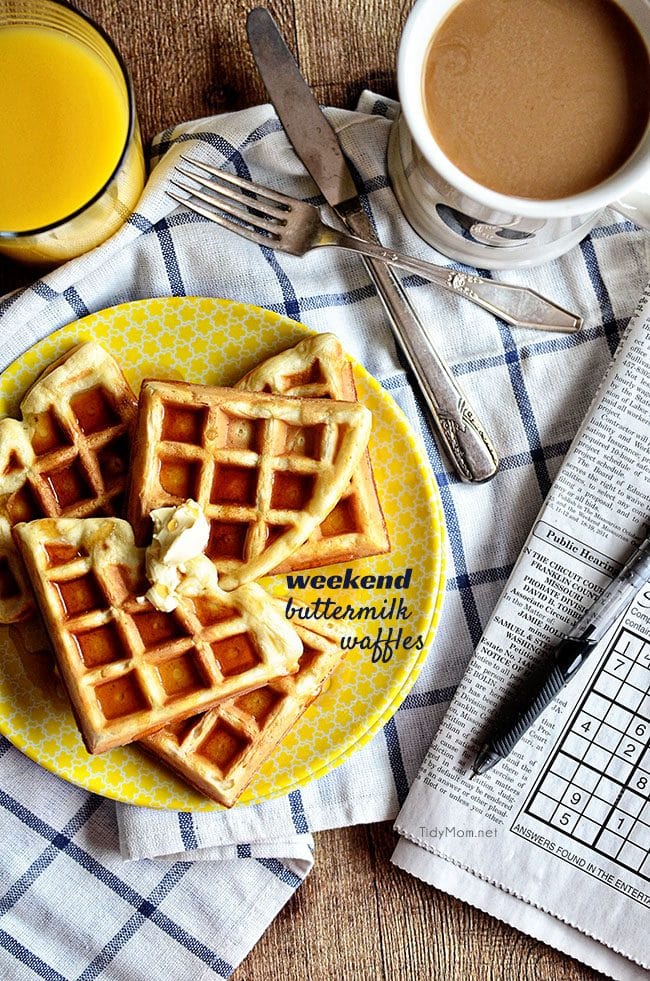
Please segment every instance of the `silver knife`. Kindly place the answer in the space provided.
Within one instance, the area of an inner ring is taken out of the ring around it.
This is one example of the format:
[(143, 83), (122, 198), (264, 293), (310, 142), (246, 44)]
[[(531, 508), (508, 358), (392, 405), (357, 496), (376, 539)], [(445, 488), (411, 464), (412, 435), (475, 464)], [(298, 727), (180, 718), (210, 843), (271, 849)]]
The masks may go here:
[[(264, 7), (252, 9), (247, 18), (248, 38), (256, 63), (278, 116), (293, 147), (329, 204), (353, 233), (376, 242), (377, 237), (360, 201), (354, 181), (336, 135), (323, 113), (303, 77), (273, 18)], [(395, 339), (418, 384), (436, 430), (459, 477), (466, 482), (483, 482), (493, 477), (498, 470), (498, 458), (482, 425), (473, 412), (449, 369), (438, 355), (397, 279), (388, 267), (379, 260), (364, 260), (388, 315)]]

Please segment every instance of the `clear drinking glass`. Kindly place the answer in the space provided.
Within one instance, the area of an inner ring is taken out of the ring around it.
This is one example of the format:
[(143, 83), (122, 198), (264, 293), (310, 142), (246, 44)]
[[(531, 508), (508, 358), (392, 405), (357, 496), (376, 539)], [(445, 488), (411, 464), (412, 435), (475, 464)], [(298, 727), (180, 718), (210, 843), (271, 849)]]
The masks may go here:
[(17, 260), (36, 263), (55, 264), (87, 252), (111, 236), (131, 214), (145, 184), (145, 165), (131, 82), (120, 53), (105, 32), (87, 16), (61, 0), (0, 0), (0, 253)]

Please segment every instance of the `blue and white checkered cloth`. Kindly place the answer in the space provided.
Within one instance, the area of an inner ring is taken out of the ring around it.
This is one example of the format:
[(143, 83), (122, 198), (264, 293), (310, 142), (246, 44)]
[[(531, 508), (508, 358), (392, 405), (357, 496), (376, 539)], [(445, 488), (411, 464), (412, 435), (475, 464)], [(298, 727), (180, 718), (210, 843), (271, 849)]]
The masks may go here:
[[(395, 350), (381, 304), (358, 257), (328, 249), (300, 259), (256, 247), (176, 206), (164, 193), (165, 182), (180, 152), (188, 151), (311, 201), (319, 201), (316, 189), (292, 151), (271, 108), (263, 107), (196, 121), (163, 133), (154, 144), (152, 176), (136, 213), (119, 233), (97, 250), (54, 271), (28, 289), (0, 301), (0, 370), (45, 334), (89, 312), (143, 297), (186, 294), (228, 297), (261, 305), (301, 321), (318, 331), (334, 331), (399, 404), (422, 439), (442, 495), (449, 538), (448, 584), (441, 626), (418, 682), (395, 716), (373, 740), (339, 769), (281, 800), (228, 812), (189, 813), (161, 812), (112, 803), (62, 782), (0, 740), (0, 975), (3, 979), (189, 981), (228, 977), (309, 872), (313, 858), (313, 831), (395, 817), (557, 470), (648, 277), (650, 235), (608, 211), (592, 234), (566, 257), (536, 269), (498, 275), (506, 281), (526, 283), (586, 316), (586, 329), (572, 336), (511, 329), (482, 311), (411, 276), (404, 279), (409, 296), (460, 380), (501, 454), (501, 469), (494, 481), (477, 487), (459, 484), (440, 455)], [(394, 106), (366, 92), (357, 111), (328, 110), (359, 178), (367, 207), (383, 242), (412, 255), (447, 263), (416, 236), (400, 214), (385, 174), (385, 151)]]

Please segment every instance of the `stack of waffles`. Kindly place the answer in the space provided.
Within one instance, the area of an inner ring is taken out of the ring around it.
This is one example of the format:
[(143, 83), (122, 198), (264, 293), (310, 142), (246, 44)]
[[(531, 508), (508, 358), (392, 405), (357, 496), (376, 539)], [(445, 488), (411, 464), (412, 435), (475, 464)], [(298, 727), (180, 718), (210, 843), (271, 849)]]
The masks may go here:
[(124, 509), (131, 436), (137, 409), (137, 400), (115, 360), (97, 344), (89, 342), (72, 349), (48, 369), (25, 394), (21, 403), (21, 421), (6, 417), (0, 421), (0, 622), (9, 623), (26, 618), (33, 610), (32, 593), (14, 547), (11, 528), (18, 523), (48, 516), (81, 518), (97, 515), (121, 515)]
[[(357, 402), (350, 363), (333, 335), (315, 335), (261, 364), (232, 389), (146, 379), (137, 401), (117, 364), (98, 344), (86, 343), (72, 350), (37, 380), (21, 402), (22, 419), (0, 421), (0, 622), (9, 623), (32, 615), (35, 601), (43, 617), (80, 732), (89, 753), (100, 753), (135, 741), (203, 793), (228, 807), (235, 803), (256, 772), (321, 691), (342, 656), (340, 638), (332, 624), (296, 628), (284, 615), (284, 606), (256, 581), (264, 576), (387, 552), (389, 544), (367, 449), (371, 420), (369, 411)], [(195, 499), (210, 527), (205, 553), (183, 566), (183, 579), (170, 609), (152, 606), (144, 559), (152, 534), (152, 511), (183, 506)]]

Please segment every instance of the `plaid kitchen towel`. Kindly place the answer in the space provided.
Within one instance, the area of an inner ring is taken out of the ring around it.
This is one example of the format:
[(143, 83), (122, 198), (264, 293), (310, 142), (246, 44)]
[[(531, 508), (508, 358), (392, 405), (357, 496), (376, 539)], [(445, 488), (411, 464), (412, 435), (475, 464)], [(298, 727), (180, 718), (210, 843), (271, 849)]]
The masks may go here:
[[(261, 107), (180, 125), (154, 140), (151, 177), (138, 208), (125, 227), (104, 245), (0, 301), (0, 370), (49, 332), (90, 312), (140, 298), (170, 295), (222, 296), (256, 304), (300, 320), (316, 331), (333, 331), (399, 404), (422, 442), (441, 493), (448, 535), (448, 581), (441, 624), (417, 684), (377, 737), (339, 768), (282, 799), (226, 812), (184, 813), (150, 810), (103, 800), (46, 773), (4, 740), (0, 743), (0, 916), (0, 975), (4, 979), (105, 979), (139, 981), (228, 977), (310, 870), (314, 830), (395, 817), (565, 453), (647, 280), (650, 235), (607, 211), (592, 234), (566, 256), (539, 268), (493, 275), (497, 278), (529, 285), (585, 316), (585, 330), (571, 336), (510, 328), (483, 311), (414, 277), (403, 277), (410, 297), (500, 451), (501, 467), (494, 481), (476, 487), (459, 483), (442, 457), (396, 352), (382, 307), (360, 258), (329, 248), (299, 259), (255, 246), (178, 206), (164, 193), (168, 178), (182, 151), (313, 202), (319, 202), (317, 191), (292, 150), (270, 106)], [(386, 176), (385, 157), (394, 104), (366, 92), (356, 112), (326, 110), (355, 169), (365, 204), (383, 242), (409, 254), (450, 264), (418, 238), (400, 214)]]

